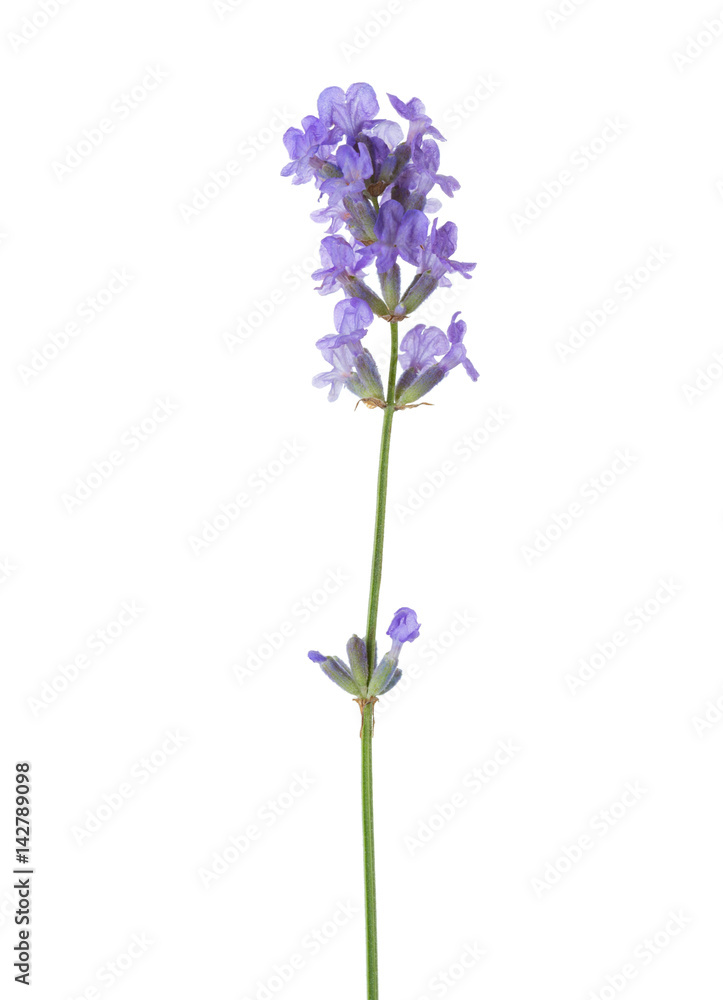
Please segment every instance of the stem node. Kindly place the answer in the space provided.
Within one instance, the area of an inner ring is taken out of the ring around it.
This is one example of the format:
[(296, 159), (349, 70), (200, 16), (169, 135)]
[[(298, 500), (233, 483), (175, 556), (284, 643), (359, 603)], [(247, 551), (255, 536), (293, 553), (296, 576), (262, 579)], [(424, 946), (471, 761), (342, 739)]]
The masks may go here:
[(372, 722), (372, 737), (374, 730), (374, 706), (378, 700), (374, 695), (371, 699), (364, 698), (352, 699), (359, 705), (362, 721), (362, 727), (360, 730), (360, 739), (363, 735), (364, 710), (368, 704), (371, 706)]

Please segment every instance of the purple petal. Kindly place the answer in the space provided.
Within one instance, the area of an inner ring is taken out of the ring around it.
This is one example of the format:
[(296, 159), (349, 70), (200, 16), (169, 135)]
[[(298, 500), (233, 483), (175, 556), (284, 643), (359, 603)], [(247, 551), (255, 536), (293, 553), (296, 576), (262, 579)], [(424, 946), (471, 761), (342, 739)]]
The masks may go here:
[(461, 315), (461, 311), (456, 311), (452, 318), (447, 331), (447, 336), (451, 344), (455, 344), (460, 343), (463, 339), (467, 329), (466, 321), (457, 320), (457, 317)]
[(373, 313), (370, 306), (360, 298), (352, 297), (337, 302), (334, 309), (334, 323), (339, 334), (345, 335), (357, 331), (363, 331), (362, 336), (371, 324), (373, 320)]
[(401, 256), (410, 263), (416, 264), (427, 235), (428, 220), (424, 212), (414, 209), (410, 209), (405, 213), (399, 228), (397, 240)]
[(425, 116), (425, 107), (419, 98), (413, 98), (406, 104), (397, 97), (388, 93), (387, 95), (392, 105), (399, 115), (405, 119), (410, 121)]
[(392, 199), (383, 203), (379, 210), (379, 214), (374, 229), (375, 234), (380, 242), (388, 246), (394, 245), (397, 238), (397, 233), (401, 222), (404, 216), (404, 210), (401, 204)]
[(420, 626), (416, 614), (412, 609), (405, 607), (398, 609), (393, 618), (389, 628), (386, 634), (390, 636), (393, 641), (401, 643), (414, 640), (419, 636), (420, 630)]

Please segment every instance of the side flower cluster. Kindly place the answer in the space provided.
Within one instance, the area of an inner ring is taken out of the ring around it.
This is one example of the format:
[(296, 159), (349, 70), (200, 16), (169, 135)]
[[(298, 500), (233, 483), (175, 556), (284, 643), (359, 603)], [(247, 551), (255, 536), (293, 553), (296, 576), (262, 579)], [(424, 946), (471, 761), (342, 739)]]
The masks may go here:
[[(313, 385), (329, 389), (329, 400), (336, 400), (344, 387), (360, 398), (383, 399), (384, 391), (372, 354), (360, 344), (375, 315), (394, 323), (404, 320), (439, 287), (449, 286), (455, 272), (468, 279), (476, 264), (455, 260), (458, 230), (452, 221), (440, 225), (437, 215), (442, 203), (429, 195), (436, 187), (450, 198), (460, 188), (456, 178), (439, 173), (441, 136), (417, 97), (406, 103), (388, 94), (394, 110), (406, 124), (406, 135), (398, 122), (378, 117), (379, 103), (371, 85), (357, 82), (345, 92), (339, 87), (327, 87), (318, 98), (318, 116), (305, 116), (299, 128), (289, 128), (283, 138), (291, 161), (281, 171), (297, 184), (313, 181), (324, 204), (311, 217), (328, 226), (320, 247), (321, 268), (312, 274), (322, 295), (341, 292), (344, 298), (333, 311), (336, 333), (322, 337), (316, 344), (331, 369), (315, 377)], [(466, 326), (455, 313), (446, 333), (434, 327), (416, 326), (403, 338), (399, 360), (402, 368), (394, 404), (408, 405), (427, 393), (454, 368), (461, 364), (473, 380), (479, 378), (463, 343)], [(366, 281), (370, 271), (376, 271), (380, 292), (375, 291)], [(412, 271), (402, 291), (402, 266)]]
[(409, 608), (400, 608), (395, 614), (386, 634), (392, 638), (391, 648), (369, 671), (366, 642), (357, 635), (352, 636), (346, 644), (348, 663), (336, 656), (325, 655), (317, 651), (311, 651), (307, 654), (311, 660), (319, 664), (323, 672), (340, 687), (356, 699), (367, 701), (386, 693), (396, 685), (402, 676), (398, 663), (403, 644), (419, 637), (420, 626), (414, 611)]

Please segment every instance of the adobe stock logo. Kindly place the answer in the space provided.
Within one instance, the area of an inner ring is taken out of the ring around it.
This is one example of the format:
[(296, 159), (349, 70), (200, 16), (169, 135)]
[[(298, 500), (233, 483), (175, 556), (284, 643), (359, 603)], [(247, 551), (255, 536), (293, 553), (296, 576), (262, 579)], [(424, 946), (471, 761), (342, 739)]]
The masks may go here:
[(715, 385), (723, 376), (723, 351), (717, 351), (701, 366), (697, 368), (690, 380), (681, 386), (682, 393), (689, 406), (695, 405), (707, 391)]
[(87, 986), (81, 993), (68, 997), (68, 1000), (97, 1000), (101, 995), (101, 991), (105, 992), (116, 985), (155, 944), (147, 932), (133, 933), (129, 942), (121, 952), (115, 954), (112, 959), (106, 961), (96, 969), (93, 983)]
[(530, 884), (537, 898), (541, 899), (568, 874), (615, 829), (622, 820), (628, 817), (647, 796), (649, 791), (638, 780), (627, 782), (621, 794), (613, 801), (590, 817), (585, 830), (571, 843), (564, 844), (555, 857), (547, 862), (542, 872), (530, 879)]
[(259, 154), (274, 145), (285, 131), (287, 126), (296, 120), (296, 115), (285, 107), (275, 109), (265, 125), (254, 134), (246, 136), (235, 148), (235, 155), (226, 160), (222, 165), (210, 171), (204, 180), (194, 187), (187, 199), (177, 205), (183, 222), (187, 224), (197, 217), (228, 189), (244, 171), (246, 166), (254, 162)]
[(723, 694), (719, 694), (716, 698), (709, 699), (705, 706), (695, 715), (690, 720), (697, 736), (701, 738), (720, 724), (723, 719)]
[(7, 38), (11, 47), (16, 54), (26, 48), (50, 23), (71, 0), (40, 0), (38, 7), (29, 15), (24, 17), (14, 32), (9, 32)]
[(597, 333), (607, 326), (611, 319), (621, 311), (624, 305), (631, 301), (672, 258), (673, 254), (661, 244), (649, 246), (646, 257), (635, 268), (628, 271), (612, 285), (606, 297), (594, 307), (586, 310), (584, 318), (568, 328), (568, 337), (555, 343), (555, 349), (560, 362), (565, 363), (580, 352)]
[(402, 524), (420, 510), (432, 498), (460, 471), (461, 467), (480, 452), (500, 430), (508, 424), (511, 418), (501, 406), (489, 408), (484, 419), (467, 434), (455, 441), (449, 453), (450, 457), (440, 461), (435, 467), (426, 469), (423, 478), (413, 487), (408, 490), (406, 503), (396, 502), (394, 508)]
[(553, 179), (543, 182), (542, 187), (536, 194), (527, 198), (519, 211), (512, 214), (510, 218), (516, 232), (520, 234), (535, 222), (561, 198), (591, 166), (600, 160), (611, 146), (612, 147), (630, 126), (619, 117), (607, 117), (600, 133), (587, 142), (577, 147), (568, 157), (569, 167), (562, 168)]
[(207, 865), (198, 868), (197, 873), (202, 885), (207, 889), (221, 878), (251, 850), (254, 844), (263, 838), (265, 833), (285, 817), (316, 783), (316, 778), (305, 770), (300, 773), (294, 772), (290, 781), (282, 792), (269, 799), (258, 808), (254, 822), (248, 824), (238, 833), (233, 835), (218, 849), (214, 851)]
[(463, 949), (445, 969), (440, 970), (428, 980), (425, 995), (416, 998), (416, 1000), (430, 1000), (434, 997), (442, 998), (465, 978), (488, 954), (484, 947), (479, 942), (473, 941), (464, 944)]
[(12, 558), (5, 556), (7, 557), (0, 557), (0, 586), (7, 582), (18, 570), (18, 568), (11, 559)]
[(247, 0), (214, 0), (213, 7), (219, 18), (222, 22), (229, 14), (233, 13), (241, 7)]
[(34, 348), (25, 363), (18, 364), (16, 369), (21, 382), (27, 386), (33, 381), (67, 350), (78, 337), (125, 291), (134, 280), (134, 275), (125, 267), (113, 269), (102, 286), (76, 304), (74, 312), (78, 318), (67, 321), (62, 328), (57, 329), (50, 333), (45, 341)]
[(639, 458), (626, 449), (618, 449), (612, 462), (601, 473), (586, 480), (578, 489), (578, 495), (584, 503), (577, 500), (571, 501), (563, 511), (554, 513), (545, 525), (538, 529), (530, 543), (521, 545), (521, 553), (529, 568), (546, 553), (604, 496), (618, 483), (637, 462)]
[(437, 837), (448, 825), (470, 802), (472, 798), (484, 790), (521, 752), (521, 747), (512, 740), (505, 739), (498, 742), (494, 752), (465, 774), (456, 788), (447, 794), (442, 802), (436, 801), (432, 811), (425, 818), (418, 820), (414, 833), (404, 836), (404, 844), (411, 857)]
[(627, 986), (654, 962), (656, 958), (669, 948), (680, 934), (685, 931), (692, 921), (692, 917), (682, 909), (677, 908), (668, 911), (664, 922), (645, 938), (636, 945), (626, 961), (615, 972), (605, 975), (603, 985), (587, 994), (587, 1000), (613, 1000), (626, 990)]
[(286, 985), (308, 966), (310, 959), (320, 954), (323, 948), (336, 938), (340, 931), (349, 925), (362, 909), (351, 901), (340, 902), (332, 914), (322, 923), (303, 935), (296, 950), (274, 965), (270, 973), (256, 981), (254, 992), (248, 991), (241, 1000), (270, 1000), (282, 991)]
[(625, 614), (619, 627), (604, 639), (596, 642), (594, 651), (578, 659), (577, 670), (565, 674), (564, 681), (570, 694), (575, 695), (584, 688), (610, 664), (635, 636), (639, 635), (644, 629), (660, 615), (664, 608), (677, 598), (684, 588), (672, 578), (660, 578), (657, 589), (643, 601), (639, 602)]
[(558, 5), (556, 9), (547, 9), (546, 16), (549, 26), (555, 30), (561, 25), (567, 22), (587, 0), (563, 0)]
[(304, 624), (308, 623), (313, 615), (323, 608), (329, 601), (351, 578), (340, 570), (332, 571), (327, 573), (320, 585), (292, 605), (286, 618), (269, 631), (264, 631), (260, 641), (247, 649), (244, 659), (232, 665), (231, 670), (238, 683), (242, 684), (256, 675), (286, 644), (290, 638), (296, 636), (299, 630), (299, 623)]
[(133, 764), (125, 780), (116, 785), (109, 791), (105, 791), (99, 800), (86, 810), (83, 817), (70, 829), (77, 845), (82, 847), (120, 812), (125, 806), (150, 779), (166, 766), (169, 760), (177, 754), (189, 740), (188, 736), (177, 730), (166, 730), (162, 744), (154, 748), (152, 752), (137, 759)]
[(153, 408), (149, 413), (126, 429), (120, 436), (117, 446), (100, 458), (93, 460), (89, 471), (77, 477), (72, 488), (62, 493), (61, 500), (67, 513), (71, 515), (79, 508), (116, 474), (118, 469), (126, 465), (129, 457), (137, 452), (143, 444), (150, 440), (165, 423), (178, 409), (180, 405), (165, 397), (156, 397)]
[(392, 20), (403, 8), (402, 0), (390, 0), (386, 6), (380, 9), (373, 9), (365, 23), (356, 26), (351, 42), (340, 42), (340, 48), (347, 64), (357, 55), (364, 50), (391, 24)]
[(147, 66), (143, 77), (128, 89), (120, 93), (113, 99), (104, 115), (91, 126), (84, 129), (81, 136), (72, 143), (67, 144), (61, 156), (52, 161), (51, 166), (58, 180), (62, 181), (104, 144), (110, 135), (115, 133), (119, 124), (127, 120), (161, 85), (169, 77), (169, 73), (160, 66)]
[(684, 46), (681, 50), (677, 50), (672, 53), (672, 59), (679, 73), (683, 73), (699, 59), (703, 56), (706, 51), (718, 41), (723, 33), (723, 10), (718, 16), (704, 20), (701, 26), (694, 35), (690, 34), (686, 37)]
[(134, 599), (123, 602), (110, 620), (105, 622), (103, 626), (95, 629), (86, 636), (81, 650), (73, 657), (65, 658), (51, 676), (41, 682), (38, 691), (26, 699), (27, 708), (36, 719), (52, 705), (109, 649), (142, 617), (145, 611)]
[(275, 458), (264, 465), (259, 467), (248, 477), (246, 489), (240, 491), (219, 505), (214, 513), (204, 519), (198, 532), (187, 535), (187, 541), (194, 555), (198, 556), (223, 535), (253, 504), (256, 498), (263, 495), (306, 451), (306, 447), (294, 438), (285, 442)]

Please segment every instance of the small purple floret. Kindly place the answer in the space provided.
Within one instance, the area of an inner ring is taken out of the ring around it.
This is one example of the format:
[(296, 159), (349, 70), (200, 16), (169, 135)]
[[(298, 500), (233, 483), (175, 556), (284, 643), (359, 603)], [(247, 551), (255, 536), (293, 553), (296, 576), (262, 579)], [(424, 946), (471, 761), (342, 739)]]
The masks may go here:
[(398, 609), (393, 618), (389, 628), (386, 634), (390, 636), (394, 643), (402, 643), (415, 640), (420, 635), (420, 626), (415, 612), (412, 609), (405, 607)]

